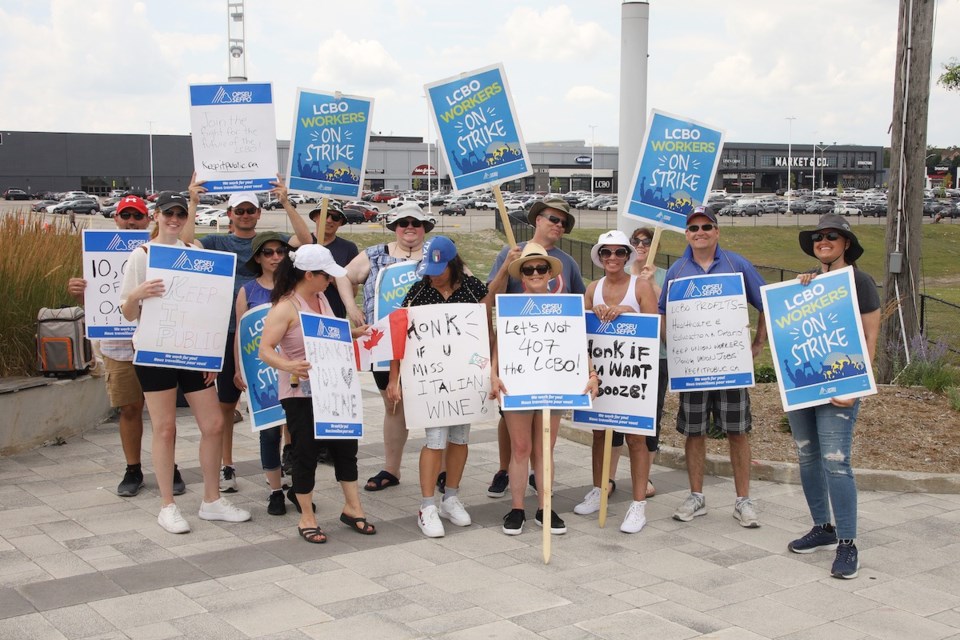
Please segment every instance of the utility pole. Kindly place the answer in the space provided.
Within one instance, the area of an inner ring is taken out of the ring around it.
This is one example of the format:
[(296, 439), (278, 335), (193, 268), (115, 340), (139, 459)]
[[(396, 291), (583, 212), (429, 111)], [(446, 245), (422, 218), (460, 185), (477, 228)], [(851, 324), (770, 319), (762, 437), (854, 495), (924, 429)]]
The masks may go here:
[(887, 383), (894, 379), (896, 363), (909, 364), (911, 357), (911, 341), (920, 335), (918, 286), (921, 275), (920, 269), (924, 172), (935, 0), (900, 0), (891, 143), (891, 157), (887, 223), (883, 307), (886, 318), (882, 320), (877, 350), (878, 382)]

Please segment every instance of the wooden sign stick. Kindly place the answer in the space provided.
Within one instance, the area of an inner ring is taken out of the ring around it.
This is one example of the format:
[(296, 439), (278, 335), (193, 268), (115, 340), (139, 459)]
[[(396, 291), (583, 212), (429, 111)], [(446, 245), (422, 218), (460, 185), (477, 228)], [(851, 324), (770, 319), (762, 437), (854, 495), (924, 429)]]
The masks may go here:
[(604, 440), (602, 460), (601, 476), (600, 505), (598, 519), (599, 528), (604, 528), (606, 520), (608, 503), (608, 490), (610, 475), (610, 466), (612, 455), (612, 449), (613, 429), (606, 429), (604, 435)]
[(542, 485), (543, 496), (542, 547), (544, 564), (549, 564), (551, 556), (551, 550), (552, 498), (551, 428), (551, 409), (543, 409), (542, 414), (542, 467), (543, 471), (540, 480)]
[(492, 190), (495, 197), (497, 204), (500, 217), (504, 227), (504, 232), (506, 236), (508, 244), (512, 248), (517, 245), (508, 214), (506, 210), (503, 197), (499, 185), (493, 185)]

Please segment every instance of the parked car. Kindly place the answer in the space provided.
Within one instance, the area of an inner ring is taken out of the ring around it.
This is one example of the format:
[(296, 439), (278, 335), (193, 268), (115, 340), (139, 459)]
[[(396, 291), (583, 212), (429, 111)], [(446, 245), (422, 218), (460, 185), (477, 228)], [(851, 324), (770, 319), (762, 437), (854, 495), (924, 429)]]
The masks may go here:
[(15, 200), (27, 200), (31, 199), (29, 194), (24, 191), (20, 189), (12, 188), (8, 188), (3, 194), (4, 199), (8, 201)]
[(224, 210), (212, 208), (198, 209), (195, 222), (197, 226), (225, 227), (229, 226), (230, 220), (229, 214)]
[(113, 218), (116, 212), (117, 202), (115, 202), (103, 207), (101, 210), (101, 215), (106, 218)]
[(401, 195), (390, 199), (386, 202), (390, 208), (395, 208), (402, 205), (410, 203), (416, 204), (419, 206), (421, 205), (421, 201), (414, 196), (408, 195)]
[(49, 199), (45, 199), (39, 201), (32, 205), (31, 211), (41, 213), (46, 212), (48, 207), (58, 205), (59, 201)]
[(458, 204), (454, 203), (456, 204), (451, 204), (444, 207), (439, 210), (439, 215), (455, 215), (466, 216), (466, 208), (462, 204)]
[(614, 199), (598, 207), (598, 210), (605, 211), (618, 211), (618, 199)]
[(837, 203), (833, 210), (834, 214), (845, 216), (858, 216), (862, 215), (862, 210), (859, 208), (847, 203)]
[(368, 219), (364, 210), (355, 206), (344, 206), (342, 209), (345, 219), (345, 224), (361, 224), (367, 221)]
[(48, 208), (48, 212), (58, 214), (68, 214), (72, 211), (76, 213), (81, 213), (91, 215), (100, 212), (100, 205), (95, 199), (89, 198), (81, 198), (83, 199), (69, 200), (52, 206), (52, 210)]
[(397, 192), (390, 190), (383, 190), (373, 194), (370, 200), (372, 202), (387, 202), (393, 198), (397, 197)]

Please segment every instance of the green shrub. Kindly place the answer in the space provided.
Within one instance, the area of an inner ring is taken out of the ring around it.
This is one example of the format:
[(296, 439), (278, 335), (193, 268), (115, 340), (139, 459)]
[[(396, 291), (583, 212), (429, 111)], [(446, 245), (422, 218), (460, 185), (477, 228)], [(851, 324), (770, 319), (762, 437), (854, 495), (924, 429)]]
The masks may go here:
[(72, 231), (65, 217), (54, 218), (18, 211), (0, 217), (0, 300), (4, 301), (0, 309), (0, 377), (36, 375), (36, 316), (41, 307), (71, 306), (75, 303), (66, 292), (67, 279), (81, 274), (81, 237)]
[(951, 387), (947, 389), (947, 396), (950, 402), (951, 408), (955, 411), (960, 412), (960, 390), (956, 387)]
[(901, 386), (922, 386), (935, 393), (942, 394), (950, 387), (956, 386), (960, 380), (956, 370), (947, 359), (948, 349), (947, 345), (941, 341), (931, 345), (921, 336), (917, 336), (911, 343), (911, 362), (901, 370), (895, 379), (896, 383)]
[(773, 383), (777, 382), (776, 369), (770, 365), (760, 365), (755, 368), (755, 383)]

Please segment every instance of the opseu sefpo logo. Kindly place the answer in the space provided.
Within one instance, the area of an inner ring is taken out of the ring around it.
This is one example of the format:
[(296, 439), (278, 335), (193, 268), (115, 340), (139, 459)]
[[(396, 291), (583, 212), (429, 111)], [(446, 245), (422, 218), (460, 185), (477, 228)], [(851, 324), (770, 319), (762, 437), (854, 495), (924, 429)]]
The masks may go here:
[(215, 93), (211, 101), (212, 104), (239, 104), (252, 102), (252, 91), (236, 91), (228, 92), (225, 87), (220, 86)]
[(186, 252), (182, 252), (171, 265), (173, 269), (184, 271), (190, 271), (202, 273), (212, 273), (214, 270), (214, 260), (200, 259), (190, 260)]
[(132, 238), (125, 241), (118, 235), (114, 235), (107, 244), (105, 250), (112, 252), (126, 252), (135, 249), (146, 242), (144, 239), (138, 238)]

